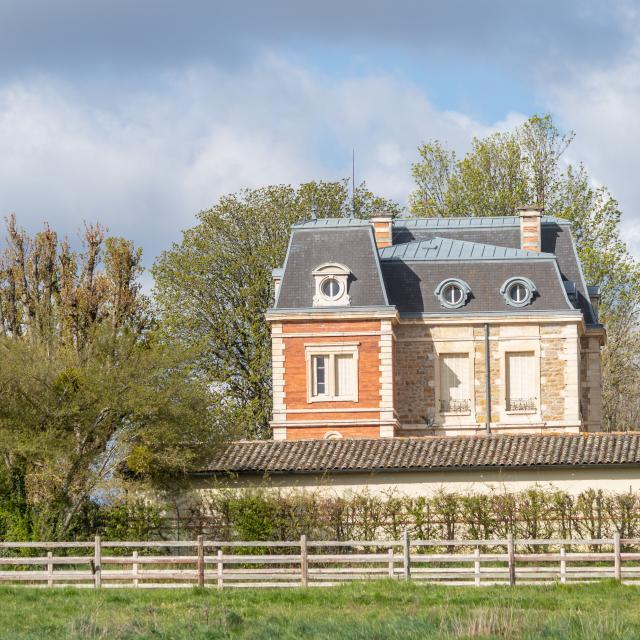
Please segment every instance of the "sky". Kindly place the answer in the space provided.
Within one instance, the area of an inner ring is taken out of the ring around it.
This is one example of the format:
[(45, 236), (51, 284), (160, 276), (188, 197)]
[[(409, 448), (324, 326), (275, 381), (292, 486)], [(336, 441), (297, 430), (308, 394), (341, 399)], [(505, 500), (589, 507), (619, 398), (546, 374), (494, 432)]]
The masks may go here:
[(85, 222), (101, 221), (112, 234), (126, 236), (143, 248), (147, 266), (195, 223), (198, 211), (210, 207), (225, 193), (274, 183), (295, 184), (314, 179), (332, 180), (350, 176), (352, 148), (356, 154), (356, 181), (365, 180), (372, 191), (405, 204), (413, 186), (410, 169), (420, 143), (436, 137), (463, 154), (473, 137), (511, 128), (535, 113), (551, 113), (558, 125), (577, 134), (566, 159), (584, 163), (595, 184), (607, 185), (622, 207), (624, 235), (636, 256), (640, 249), (640, 1), (542, 0), (393, 0), (255, 1), (175, 0), (0, 0), (0, 216), (15, 213), (20, 224), (33, 233), (46, 221), (61, 234), (75, 238)]

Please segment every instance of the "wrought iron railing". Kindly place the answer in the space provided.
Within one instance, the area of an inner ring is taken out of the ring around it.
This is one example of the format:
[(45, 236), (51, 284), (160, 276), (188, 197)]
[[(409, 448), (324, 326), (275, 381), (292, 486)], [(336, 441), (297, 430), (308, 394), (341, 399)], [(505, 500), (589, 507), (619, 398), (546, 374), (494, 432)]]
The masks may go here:
[(446, 413), (468, 413), (470, 410), (470, 399), (441, 399), (440, 402), (440, 408), (441, 412)]
[(537, 409), (537, 402), (536, 398), (507, 398), (507, 411), (519, 412), (523, 412), (534, 411)]

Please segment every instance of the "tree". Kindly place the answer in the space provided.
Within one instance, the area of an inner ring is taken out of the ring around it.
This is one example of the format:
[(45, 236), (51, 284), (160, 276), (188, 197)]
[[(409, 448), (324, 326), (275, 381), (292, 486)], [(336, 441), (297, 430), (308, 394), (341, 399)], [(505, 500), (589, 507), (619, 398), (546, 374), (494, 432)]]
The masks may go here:
[[(309, 182), (296, 188), (281, 185), (243, 191), (222, 197), (214, 207), (199, 214), (197, 226), (184, 232), (182, 241), (163, 253), (154, 264), (155, 294), (160, 314), (163, 334), (166, 341), (197, 352), (197, 371), (210, 385), (226, 418), (225, 422), (240, 436), (264, 438), (270, 435), (269, 422), (271, 410), (270, 336), (264, 315), (272, 301), (272, 269), (283, 265), (292, 224), (310, 218), (313, 210), (318, 217), (341, 217), (353, 213), (346, 180), (338, 182)], [(381, 209), (399, 212), (397, 204), (374, 196), (363, 183), (354, 191), (355, 216), (366, 217)]]
[(1, 333), (0, 345), (0, 537), (60, 538), (81, 531), (81, 522), (97, 498), (110, 495), (123, 462), (139, 475), (157, 481), (188, 467), (211, 446), (215, 433), (206, 385), (189, 371), (186, 358), (159, 341), (147, 299), (139, 293), (140, 251), (123, 239), (107, 238), (101, 226), (86, 227), (82, 253), (76, 254), (47, 227), (33, 238), (18, 228), (14, 218), (8, 219), (8, 246), (3, 258), (0, 282)]
[(549, 116), (534, 116), (513, 131), (473, 140), (471, 150), (460, 160), (439, 141), (430, 141), (417, 148), (421, 159), (411, 167), (417, 187), (410, 197), (412, 211), (418, 215), (435, 216), (479, 216), (514, 215), (518, 206), (530, 203), (542, 206), (547, 214), (570, 220), (587, 284), (599, 285), (602, 295), (599, 318), (608, 326), (608, 343), (603, 353), (605, 424), (608, 429), (635, 429), (640, 406), (632, 400), (640, 389), (640, 341), (638, 328), (640, 293), (640, 269), (621, 236), (620, 227), (621, 213), (618, 204), (605, 187), (594, 187), (584, 167), (564, 163), (563, 155), (573, 140), (574, 132), (561, 133)]

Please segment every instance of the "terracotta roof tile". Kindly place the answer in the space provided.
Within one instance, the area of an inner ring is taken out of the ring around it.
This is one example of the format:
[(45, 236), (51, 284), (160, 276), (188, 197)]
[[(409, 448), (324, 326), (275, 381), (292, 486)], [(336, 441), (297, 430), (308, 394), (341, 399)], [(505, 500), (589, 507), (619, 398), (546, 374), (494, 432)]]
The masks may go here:
[(243, 472), (250, 473), (309, 473), (399, 470), (431, 470), (485, 468), (506, 468), (613, 465), (640, 465), (640, 433), (628, 433), (521, 435), (501, 435), (458, 437), (442, 437), (282, 441), (247, 441), (231, 443), (221, 446), (201, 473)]

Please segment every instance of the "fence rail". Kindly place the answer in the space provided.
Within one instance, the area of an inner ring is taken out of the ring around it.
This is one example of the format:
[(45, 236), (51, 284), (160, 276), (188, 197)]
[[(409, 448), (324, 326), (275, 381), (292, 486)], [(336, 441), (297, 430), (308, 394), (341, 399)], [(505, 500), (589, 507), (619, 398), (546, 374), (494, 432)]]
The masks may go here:
[[(161, 588), (166, 587), (198, 587), (228, 588), (329, 586), (349, 581), (385, 578), (452, 585), (473, 585), (477, 586), (582, 582), (611, 578), (627, 583), (640, 584), (640, 539), (621, 539), (617, 533), (610, 539), (572, 539), (412, 540), (407, 530), (400, 540), (346, 541), (308, 541), (304, 535), (297, 541), (212, 541), (200, 536), (195, 541), (103, 542), (98, 535), (93, 542), (0, 542), (0, 584), (18, 584), (48, 587), (56, 586)], [(158, 555), (158, 550), (164, 550), (166, 555)]]

